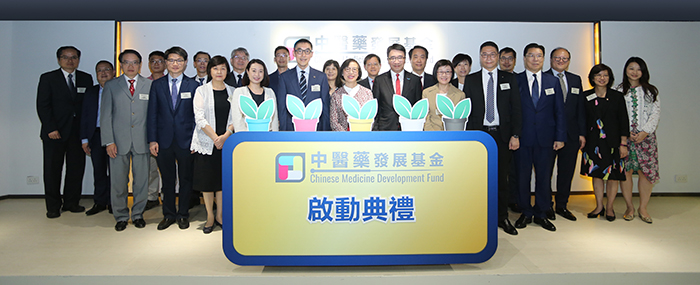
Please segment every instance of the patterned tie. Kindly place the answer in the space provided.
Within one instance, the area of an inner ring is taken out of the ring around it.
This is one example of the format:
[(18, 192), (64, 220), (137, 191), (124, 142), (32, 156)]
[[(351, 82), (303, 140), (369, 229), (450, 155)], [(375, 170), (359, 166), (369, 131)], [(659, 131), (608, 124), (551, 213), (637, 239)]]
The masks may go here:
[(72, 94), (75, 95), (76, 91), (75, 84), (74, 86), (73, 80), (73, 76), (74, 75), (70, 74), (68, 76), (68, 86)]
[(559, 79), (563, 95), (563, 99), (565, 103), (566, 102), (567, 92), (568, 91), (567, 88), (566, 84), (563, 78), (564, 78), (564, 74), (563, 72), (558, 74)]
[(241, 86), (242, 75), (238, 74), (240, 75), (237, 75), (237, 83), (236, 81), (237, 87), (239, 87)]
[(396, 81), (395, 87), (396, 93), (397, 95), (401, 95), (401, 90), (400, 79), (399, 74), (395, 75), (397, 76)]
[(129, 84), (130, 82), (129, 90), (131, 94), (131, 96), (133, 96), (135, 91), (134, 84), (135, 80), (133, 79), (128, 80)]
[(171, 95), (172, 99), (173, 108), (175, 108), (177, 101), (178, 96), (177, 79), (175, 78), (176, 79), (172, 79)]
[(538, 84), (537, 75), (535, 74), (533, 74), (534, 80), (532, 87), (531, 93), (532, 99), (534, 105), (537, 106), (537, 105), (539, 98), (539, 88)]
[(305, 71), (302, 70), (301, 72), (301, 76), (299, 84), (300, 84), (300, 88), (302, 99), (302, 101), (305, 101), (306, 96), (307, 92), (307, 86), (305, 74)]
[(486, 113), (486, 118), (489, 123), (492, 123), (495, 119), (495, 112), (494, 103), (495, 99), (494, 88), (494, 81), (492, 76), (493, 72), (488, 72), (489, 75), (489, 79), (487, 85), (487, 92)]
[(206, 78), (199, 78), (198, 81), (199, 79), (199, 84), (200, 86), (203, 85), (204, 79)]

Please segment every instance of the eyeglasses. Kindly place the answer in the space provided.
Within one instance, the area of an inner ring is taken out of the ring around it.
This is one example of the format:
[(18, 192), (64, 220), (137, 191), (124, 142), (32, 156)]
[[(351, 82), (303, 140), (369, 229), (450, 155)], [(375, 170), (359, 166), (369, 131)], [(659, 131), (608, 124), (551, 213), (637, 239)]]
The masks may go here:
[(156, 60), (150, 60), (150, 63), (153, 64), (161, 64), (165, 61), (164, 60), (158, 59)]
[(498, 56), (498, 54), (496, 53), (482, 53), (479, 55), (483, 58), (497, 58)]
[(122, 61), (121, 63), (126, 66), (130, 65), (135, 66), (140, 64), (140, 61)]
[(403, 56), (397, 56), (393, 57), (389, 57), (388, 60), (391, 61), (400, 61), (405, 59), (405, 57)]
[(246, 56), (234, 56), (233, 58), (236, 60), (248, 60), (248, 57)]
[(99, 69), (95, 71), (98, 73), (110, 72), (114, 69), (110, 68), (103, 68), (105, 69)]
[(63, 60), (77, 60), (80, 58), (77, 56), (61, 56), (59, 57)]
[(505, 57), (506, 56), (503, 56), (499, 58), (503, 61), (513, 61), (515, 60), (513, 56), (509, 56)]
[(440, 75), (451, 75), (452, 73), (452, 71), (438, 71), (437, 74)]
[(568, 62), (570, 58), (568, 57), (554, 57), (552, 58), (556, 61), (564, 62)]
[(300, 49), (295, 49), (295, 53), (300, 54), (306, 55), (310, 55), (312, 52), (312, 50), (310, 49), (304, 49), (298, 48)]
[(347, 67), (343, 70), (346, 72), (354, 72), (352, 73), (358, 72), (359, 69), (354, 67), (350, 68), (352, 67)]
[(210, 60), (199, 58), (201, 59), (197, 59), (196, 62), (199, 63), (208, 63), (209, 61)]
[(380, 64), (378, 63), (367, 63), (366, 66), (372, 67), (376, 66), (380, 66)]
[(593, 77), (598, 78), (609, 78), (609, 76), (606, 72), (606, 74), (598, 73), (600, 74), (597, 74)]
[(167, 59), (167, 62), (171, 64), (180, 64), (184, 63), (185, 60), (181, 59)]
[(277, 57), (285, 58), (289, 57), (289, 55), (285, 53), (279, 53), (274, 56)]
[(543, 57), (543, 55), (541, 54), (527, 54), (526, 57), (531, 58), (538, 59), (542, 59)]

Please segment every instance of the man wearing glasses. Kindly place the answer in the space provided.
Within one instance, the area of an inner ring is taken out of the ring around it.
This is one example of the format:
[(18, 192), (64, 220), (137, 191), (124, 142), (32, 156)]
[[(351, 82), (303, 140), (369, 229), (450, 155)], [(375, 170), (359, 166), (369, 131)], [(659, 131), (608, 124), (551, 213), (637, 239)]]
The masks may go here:
[(550, 61), (551, 69), (545, 72), (545, 73), (554, 75), (559, 81), (562, 89), (564, 105), (564, 111), (566, 119), (566, 128), (567, 134), (564, 147), (556, 151), (551, 161), (552, 169), (550, 173), (551, 178), (555, 161), (557, 160), (556, 194), (555, 199), (556, 203), (554, 212), (551, 207), (547, 213), (547, 217), (552, 220), (556, 218), (554, 214), (555, 213), (571, 221), (576, 221), (576, 217), (567, 209), (567, 205), (570, 194), (572, 180), (574, 175), (578, 154), (578, 150), (583, 148), (585, 144), (585, 120), (584, 97), (580, 95), (582, 92), (582, 85), (581, 78), (577, 75), (567, 71), (569, 66), (571, 57), (569, 52), (566, 48), (558, 47), (551, 52), (550, 57)]
[[(145, 210), (149, 210), (159, 205), (160, 205), (159, 199), (160, 193), (159, 184), (159, 174), (156, 157), (152, 156), (149, 159), (149, 168), (148, 191), (148, 200), (145, 207)], [(148, 59), (148, 67), (151, 74), (147, 79), (156, 80), (164, 76), (165, 66), (165, 54), (159, 50), (155, 50), (150, 53)]]
[(115, 231), (123, 231), (127, 226), (130, 214), (128, 206), (128, 186), (130, 163), (131, 161), (132, 177), (133, 203), (131, 211), (131, 219), (135, 227), (144, 228), (146, 223), (143, 217), (143, 212), (147, 202), (148, 191), (149, 151), (146, 134), (146, 123), (150, 89), (152, 81), (140, 75), (142, 56), (136, 50), (128, 49), (120, 53), (118, 58), (124, 74), (105, 83), (100, 110), (101, 139), (110, 159), (111, 200), (114, 218), (117, 222), (115, 226)]
[(231, 51), (231, 56), (230, 61), (232, 70), (225, 80), (225, 83), (231, 86), (236, 88), (241, 86), (241, 82), (247, 65), (249, 61), (249, 52), (244, 47), (240, 47)]
[(280, 75), (277, 96), (279, 120), (279, 127), (280, 131), (294, 131), (294, 126), (291, 115), (288, 111), (286, 105), (286, 96), (289, 94), (298, 97), (306, 105), (317, 98), (321, 98), (323, 107), (320, 119), (317, 125), (317, 131), (330, 131), (330, 102), (329, 87), (325, 73), (312, 68), (309, 65), (310, 61), (313, 56), (313, 46), (309, 40), (304, 38), (297, 40), (294, 46), (294, 52), (297, 63), (296, 67), (285, 72)]
[(472, 109), (467, 125), (467, 130), (478, 130), (486, 132), (493, 137), (496, 142), (498, 150), (498, 227), (502, 228), (507, 234), (516, 235), (519, 234), (508, 219), (507, 205), (509, 200), (509, 189), (507, 177), (510, 167), (512, 152), (518, 149), (520, 145), (520, 137), (522, 128), (521, 103), (517, 80), (513, 74), (497, 70), (499, 62), (498, 46), (494, 42), (486, 41), (480, 47), (480, 60), (481, 70), (471, 74), (465, 78), (464, 90), (466, 97), (471, 99)]
[[(82, 183), (85, 166), (85, 155), (82, 149), (79, 133), (83, 99), (87, 87), (91, 87), (93, 83), (92, 76), (84, 72), (77, 70), (80, 60), (80, 51), (72, 46), (63, 46), (58, 49), (56, 53), (59, 69), (42, 74), (38, 85), (37, 98), (37, 111), (41, 124), (40, 136), (43, 147), (43, 171), (45, 198), (48, 219), (60, 217), (61, 211), (82, 212), (86, 209), (79, 204), (82, 188)], [(66, 171), (63, 196), (60, 190), (64, 158)]]
[(269, 75), (269, 87), (272, 88), (276, 95), (278, 92), (279, 78), (281, 74), (288, 70), (288, 65), (290, 53), (286, 46), (277, 46), (274, 51), (274, 61), (277, 67), (277, 70)]
[(196, 75), (193, 78), (198, 84), (200, 86), (207, 82), (208, 82), (207, 70), (207, 66), (209, 61), (211, 57), (208, 53), (203, 51), (199, 51), (194, 55), (193, 60), (193, 65), (196, 71)]
[(514, 69), (516, 64), (516, 52), (510, 47), (505, 47), (499, 51), (499, 61), (500, 71), (508, 72), (510, 73), (514, 73)]
[(359, 81), (358, 84), (372, 90), (374, 83), (375, 79), (378, 75), (381, 68), (381, 61), (379, 57), (375, 54), (368, 54), (364, 59), (364, 66), (366, 71), (368, 75), (366, 78)]
[(401, 44), (393, 44), (387, 48), (387, 54), (390, 70), (376, 77), (375, 83), (372, 90), (375, 98), (378, 100), (378, 110), (372, 130), (387, 131), (396, 131), (400, 130), (398, 116), (393, 107), (393, 94), (404, 96), (412, 105), (422, 98), (422, 94), (421, 81), (419, 77), (404, 70), (404, 66), (406, 61), (406, 50)]
[[(187, 52), (180, 47), (175, 46), (165, 51), (168, 75), (152, 82), (149, 95), (147, 123), (147, 137), (151, 154), (156, 157), (162, 178), (163, 208), (163, 219), (158, 225), (158, 230), (164, 230), (177, 221), (179, 229), (187, 229), (189, 225), (189, 205), (192, 188), (193, 164), (193, 158), (190, 151), (190, 147), (195, 124), (193, 108), (193, 97), (199, 84), (193, 79), (183, 75), (187, 65)], [(176, 180), (180, 181), (178, 207), (176, 208), (175, 186)]]

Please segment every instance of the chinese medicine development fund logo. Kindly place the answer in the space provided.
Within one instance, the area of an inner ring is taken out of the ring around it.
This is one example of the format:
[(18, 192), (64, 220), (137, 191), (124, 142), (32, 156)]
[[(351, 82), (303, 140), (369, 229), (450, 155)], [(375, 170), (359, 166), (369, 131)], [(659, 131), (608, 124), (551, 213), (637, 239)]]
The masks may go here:
[(276, 165), (275, 182), (302, 182), (305, 177), (305, 153), (279, 153), (276, 157)]

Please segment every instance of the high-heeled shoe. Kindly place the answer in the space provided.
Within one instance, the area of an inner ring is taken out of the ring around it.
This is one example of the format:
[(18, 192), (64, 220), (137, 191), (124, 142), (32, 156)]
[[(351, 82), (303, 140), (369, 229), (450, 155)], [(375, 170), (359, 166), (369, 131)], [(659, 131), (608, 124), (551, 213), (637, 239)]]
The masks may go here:
[(605, 215), (606, 219), (610, 222), (614, 221), (616, 218), (616, 214), (615, 216), (614, 212), (612, 216), (608, 216), (607, 214)]
[(626, 212), (623, 216), (623, 219), (627, 221), (632, 221), (634, 219), (635, 215), (634, 216), (634, 212), (633, 210), (630, 214), (626, 214)]
[(218, 226), (223, 229), (223, 227), (222, 223), (219, 222), (215, 220), (214, 225), (217, 226)]
[(203, 233), (205, 234), (209, 234), (214, 231), (213, 230), (216, 225), (214, 223), (213, 225), (209, 227), (205, 226), (203, 229)]
[(605, 213), (605, 208), (603, 207), (601, 211), (597, 213), (594, 213), (593, 211), (587, 214), (587, 217), (590, 218), (597, 218), (599, 216), (603, 216), (604, 211)]
[(652, 224), (653, 221), (651, 217), (649, 216), (644, 216), (640, 213), (638, 212), (640, 219), (645, 222), (649, 224)]

